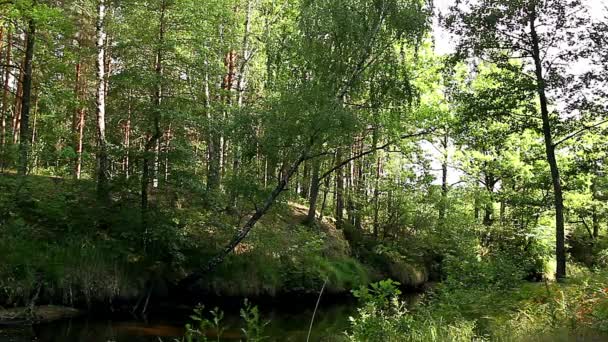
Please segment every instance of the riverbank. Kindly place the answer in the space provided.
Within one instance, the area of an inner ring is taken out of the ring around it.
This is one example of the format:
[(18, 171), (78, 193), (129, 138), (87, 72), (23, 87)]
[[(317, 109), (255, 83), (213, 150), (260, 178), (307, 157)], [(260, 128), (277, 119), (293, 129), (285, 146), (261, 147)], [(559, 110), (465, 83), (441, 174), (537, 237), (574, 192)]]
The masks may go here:
[(7, 307), (54, 304), (96, 311), (145, 311), (158, 302), (181, 300), (193, 304), (199, 297), (210, 296), (268, 298), (287, 296), (314, 296), (326, 281), (327, 296), (349, 294), (350, 290), (388, 276), (393, 276), (410, 288), (421, 287), (429, 278), (423, 261), (367, 244), (365, 237), (338, 230), (328, 219), (311, 226), (303, 224), (307, 208), (295, 202), (276, 206), (256, 227), (248, 238), (213, 272), (203, 279), (196, 294), (185, 294), (190, 298), (183, 298), (184, 292), (175, 286), (190, 271), (205, 264), (227, 242), (249, 213), (235, 209), (227, 210), (216, 208), (207, 200), (202, 200), (191, 194), (154, 193), (156, 210), (146, 228), (141, 227), (139, 207), (134, 206), (137, 194), (128, 192), (115, 193), (110, 207), (100, 207), (95, 198), (94, 184), (90, 182), (38, 176), (28, 177), (24, 180), (4, 174), (0, 179), (0, 256), (3, 261), (0, 267), (0, 305)]

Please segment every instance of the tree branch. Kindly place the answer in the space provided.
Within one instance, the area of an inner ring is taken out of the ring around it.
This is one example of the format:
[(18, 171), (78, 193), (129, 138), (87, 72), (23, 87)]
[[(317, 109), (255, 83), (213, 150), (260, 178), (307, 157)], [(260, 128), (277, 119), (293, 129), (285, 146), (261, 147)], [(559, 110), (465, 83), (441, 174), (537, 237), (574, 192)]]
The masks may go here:
[(193, 272), (179, 282), (178, 287), (186, 290), (190, 290), (208, 273), (214, 269), (223, 262), (226, 257), (243, 241), (256, 224), (268, 211), (272, 206), (277, 198), (285, 189), (290, 179), (297, 171), (300, 165), (306, 160), (311, 149), (315, 142), (316, 132), (310, 139), (307, 145), (301, 153), (299, 157), (291, 166), (287, 172), (278, 183), (276, 187), (259, 208), (255, 205), (256, 209), (254, 213), (245, 224), (240, 228), (227, 245), (204, 266)]
[(608, 119), (607, 119), (590, 126), (585, 126), (584, 124), (584, 127), (570, 134), (558, 141), (553, 144), (553, 147), (556, 147), (560, 144), (568, 140), (573, 138), (586, 131), (590, 130), (603, 124), (608, 122)]

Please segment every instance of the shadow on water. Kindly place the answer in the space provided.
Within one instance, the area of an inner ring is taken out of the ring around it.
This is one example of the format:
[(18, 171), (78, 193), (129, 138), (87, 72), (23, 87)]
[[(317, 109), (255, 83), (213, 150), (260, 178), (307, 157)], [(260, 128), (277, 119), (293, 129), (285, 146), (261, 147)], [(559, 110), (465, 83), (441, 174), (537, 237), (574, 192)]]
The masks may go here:
[[(86, 317), (33, 326), (33, 332), (38, 342), (157, 342), (172, 342), (184, 335), (184, 325), (190, 322), (190, 311), (167, 310), (152, 312), (146, 321), (114, 317), (110, 319), (106, 318)], [(290, 341), (295, 342), (306, 341), (309, 326), (313, 311), (314, 303), (308, 309), (296, 300), (291, 307), (288, 301), (275, 305), (261, 305), (260, 310), (262, 319), (269, 322), (263, 331), (267, 341)], [(344, 341), (344, 332), (348, 327), (349, 322), (348, 318), (356, 313), (356, 302), (351, 299), (331, 303), (321, 306), (317, 312), (311, 337), (311, 341)], [(243, 340), (243, 334), (241, 330), (243, 323), (239, 316), (238, 306), (228, 305), (218, 305), (225, 313), (222, 326), (224, 330), (219, 341), (236, 341)], [(215, 342), (218, 333), (211, 330), (207, 336)]]

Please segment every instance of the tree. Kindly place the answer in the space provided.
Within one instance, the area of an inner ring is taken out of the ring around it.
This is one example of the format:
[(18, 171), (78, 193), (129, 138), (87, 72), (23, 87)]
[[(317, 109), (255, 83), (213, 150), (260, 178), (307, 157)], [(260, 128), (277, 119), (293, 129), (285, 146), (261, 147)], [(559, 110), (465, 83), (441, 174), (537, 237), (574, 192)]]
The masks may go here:
[(97, 193), (100, 200), (106, 202), (109, 200), (108, 177), (108, 155), (106, 137), (106, 88), (105, 53), (106, 35), (105, 30), (106, 10), (106, 5), (105, 0), (98, 0), (97, 5), (96, 40), (97, 57), (96, 62), (97, 73), (96, 84), (96, 108), (97, 130)]
[[(24, 67), (22, 85), (21, 108), (19, 151), (19, 165), (18, 170), (20, 175), (26, 175), (28, 168), (28, 157), (31, 140), (31, 132), (29, 126), (29, 116), (31, 107), (33, 72), (33, 67), (34, 51), (36, 39), (36, 25), (34, 17), (30, 17), (28, 20), (28, 24), (26, 34), (26, 49), (23, 63)], [(35, 1), (32, 5), (35, 6)]]
[(556, 233), (556, 244), (555, 253), (557, 262), (556, 277), (561, 279), (566, 277), (566, 260), (564, 206), (562, 184), (556, 154), (557, 147), (556, 138), (557, 131), (556, 124), (560, 119), (560, 113), (550, 110), (551, 100), (550, 95), (560, 91), (567, 94), (569, 90), (564, 81), (568, 75), (565, 66), (585, 54), (580, 49), (582, 40), (588, 38), (580, 30), (589, 20), (584, 7), (579, 0), (528, 0), (522, 1), (484, 0), (482, 1), (462, 1), (451, 7), (451, 12), (443, 23), (459, 38), (458, 49), (461, 56), (475, 56), (497, 64), (502, 67), (511, 68), (511, 59), (520, 59), (528, 63), (533, 70), (521, 69), (522, 74), (529, 75), (536, 88), (545, 145), (546, 160), (550, 167), (553, 190)]
[[(205, 265), (188, 276), (181, 284), (187, 287), (193, 285), (218, 264), (247, 236), (255, 224), (269, 209), (304, 161), (335, 153), (335, 165), (319, 178), (319, 182), (333, 172), (341, 172), (343, 167), (359, 157), (373, 153), (368, 151), (351, 158), (345, 152), (355, 136), (367, 125), (367, 117), (356, 110), (357, 104), (366, 102), (366, 80), (381, 78), (388, 83), (392, 76), (386, 69), (387, 65), (394, 67), (393, 71), (402, 73), (403, 77), (396, 81), (398, 90), (385, 92), (388, 100), (400, 111), (412, 102), (413, 96), (403, 98), (403, 90), (414, 93), (406, 70), (408, 65), (406, 60), (394, 59), (401, 51), (418, 46), (427, 29), (427, 12), (422, 2), (413, 0), (405, 2), (389, 0), (377, 2), (365, 0), (346, 0), (341, 2), (325, 1), (317, 2), (305, 1), (301, 4), (298, 23), (300, 30), (294, 33), (292, 50), (283, 51), (281, 58), (289, 62), (277, 61), (276, 69), (278, 90), (278, 100), (270, 102), (269, 114), (264, 118), (265, 136), (261, 138), (263, 144), (282, 147), (282, 159), (278, 177), (278, 183), (246, 223), (238, 231), (224, 249)], [(341, 203), (337, 197), (336, 213), (339, 218), (342, 214)], [(337, 176), (337, 187), (342, 191), (342, 178)], [(400, 140), (403, 133), (399, 131), (395, 140)], [(314, 200), (308, 213), (314, 212)], [(319, 51), (326, 51), (330, 56), (321, 55)], [(374, 152), (380, 147), (372, 146)]]

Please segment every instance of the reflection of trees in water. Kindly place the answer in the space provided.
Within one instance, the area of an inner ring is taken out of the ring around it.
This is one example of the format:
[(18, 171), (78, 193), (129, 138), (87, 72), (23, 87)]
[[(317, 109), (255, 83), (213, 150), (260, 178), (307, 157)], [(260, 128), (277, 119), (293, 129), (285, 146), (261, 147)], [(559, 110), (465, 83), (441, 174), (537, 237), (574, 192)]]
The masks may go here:
[[(166, 341), (171, 341), (176, 337), (183, 337), (185, 324), (189, 322), (189, 316), (180, 317), (173, 317), (157, 318), (148, 322), (136, 321), (110, 321), (106, 318), (76, 319), (35, 326), (33, 331), (30, 327), (29, 335), (24, 335), (23, 339), (16, 339), (15, 342), (25, 341), (30, 342), (35, 335), (38, 342), (158, 342), (159, 337)], [(264, 331), (264, 335), (268, 337), (270, 341), (290, 341), (297, 342), (306, 340), (308, 328), (312, 314), (312, 307), (299, 312), (292, 312), (289, 307), (279, 308), (267, 308), (261, 309), (263, 321), (269, 321)], [(311, 338), (315, 341), (344, 341), (344, 333), (349, 324), (348, 317), (356, 314), (356, 302), (350, 301), (344, 303), (333, 303), (319, 308), (315, 320)], [(241, 330), (243, 323), (237, 310), (226, 311), (223, 322), (224, 331), (221, 336), (221, 341), (240, 341), (243, 337)], [(208, 333), (208, 338), (215, 339), (218, 335), (211, 329)], [(305, 303), (298, 303), (297, 308), (305, 307)]]

